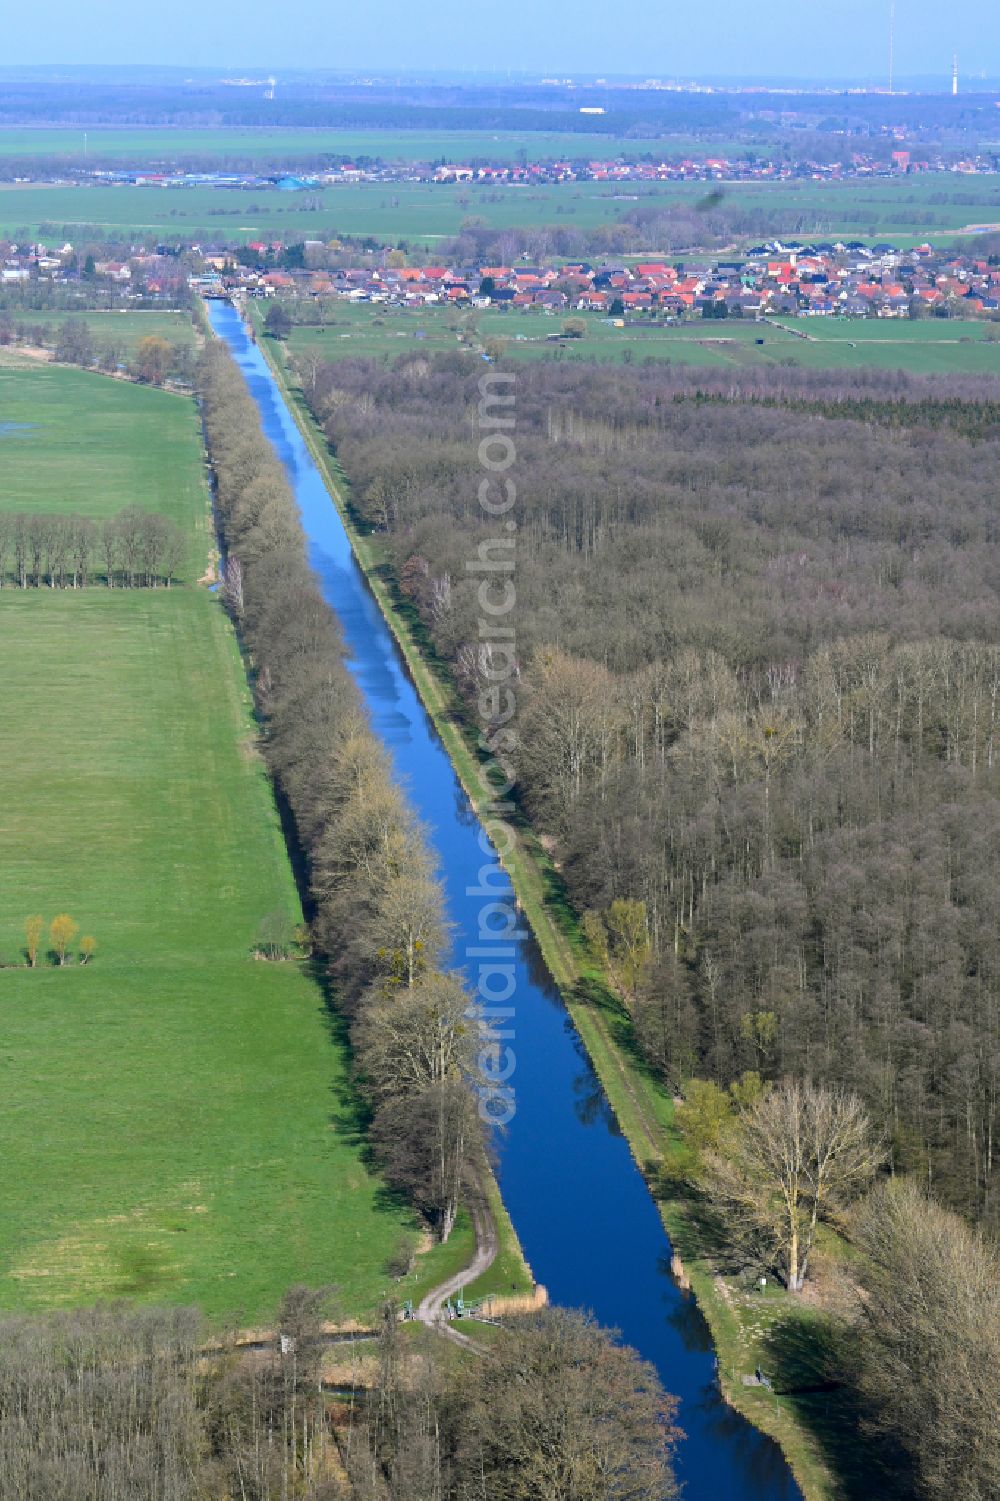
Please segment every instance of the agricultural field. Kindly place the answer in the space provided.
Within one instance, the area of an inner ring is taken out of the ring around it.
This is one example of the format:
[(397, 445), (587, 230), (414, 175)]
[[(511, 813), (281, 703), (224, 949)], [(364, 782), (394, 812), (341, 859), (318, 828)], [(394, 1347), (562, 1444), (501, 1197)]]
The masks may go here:
[(185, 158), (247, 161), (265, 163), (328, 157), (372, 158), (390, 162), (474, 161), (478, 159), (502, 162), (531, 158), (606, 159), (621, 154), (667, 160), (697, 153), (743, 156), (755, 142), (676, 135), (646, 137), (598, 132), (475, 131), (290, 128), (259, 129), (220, 128), (88, 127), (85, 135), (83, 128), (0, 127), (0, 157), (76, 157), (81, 165), (96, 158), (128, 165), (183, 164)]
[[(256, 961), (251, 953), (261, 920), (278, 913), (289, 926), (301, 916), (277, 813), (255, 744), (250, 697), (233, 633), (215, 596), (198, 584), (212, 539), (195, 405), (182, 397), (0, 353), (0, 448), (5, 508), (108, 515), (130, 502), (166, 513), (190, 531), (191, 551), (180, 584), (168, 590), (1, 590), (3, 714), (0, 724), (0, 1130), (5, 1148), (0, 1190), (0, 1309), (37, 1309), (121, 1296), (200, 1304), (215, 1321), (267, 1319), (290, 1283), (338, 1284), (346, 1311), (369, 1311), (389, 1286), (384, 1261), (414, 1224), (365, 1167), (341, 1038), (308, 963)], [(28, 915), (64, 912), (98, 943), (93, 961), (25, 967), (23, 923)], [(469, 1254), (470, 1232), (464, 1225), (448, 1246), (421, 1259), (424, 1284)]]
[(182, 310), (117, 310), (80, 308), (71, 310), (4, 309), (0, 303), (0, 321), (9, 318), (14, 324), (46, 327), (54, 333), (70, 317), (85, 321), (98, 345), (113, 343), (123, 348), (127, 355), (133, 354), (140, 340), (150, 336), (158, 337), (173, 345), (181, 345), (194, 349), (195, 333), (190, 313)]
[[(675, 204), (689, 210), (704, 202), (711, 186), (704, 183), (622, 184), (588, 182), (532, 186), (404, 183), (344, 184), (318, 190), (287, 192), (276, 189), (175, 188), (0, 184), (0, 233), (35, 238), (87, 232), (242, 241), (264, 234), (286, 240), (305, 237), (327, 239), (335, 235), (372, 236), (383, 242), (428, 245), (455, 235), (470, 218), (495, 228), (561, 226), (586, 231), (617, 220), (639, 205), (666, 209)], [(712, 206), (731, 215), (737, 232), (748, 235), (886, 237), (906, 244), (1000, 222), (1000, 177), (933, 174), (923, 178), (880, 179), (875, 181), (725, 184), (711, 190)]]
[[(876, 368), (902, 370), (912, 374), (965, 374), (1000, 375), (1000, 342), (995, 325), (978, 320), (970, 321), (927, 319), (915, 320), (849, 320), (801, 319), (778, 320), (778, 326), (799, 330), (794, 349), (781, 348), (780, 357), (789, 357), (799, 364), (818, 369)], [(763, 350), (764, 358), (773, 359), (780, 353), (770, 342)]]
[(560, 334), (567, 315), (494, 310), (406, 309), (339, 303), (325, 305), (323, 326), (295, 326), (288, 340), (291, 351), (305, 360), (368, 357), (391, 360), (404, 353), (450, 351), (462, 347), (479, 349), (486, 340), (503, 339), (505, 356), (515, 359), (597, 359), (623, 363), (653, 358), (712, 368), (790, 362), (817, 369), (880, 368), (914, 373), (964, 373), (1000, 375), (1000, 341), (992, 340), (993, 325), (981, 321), (788, 318), (763, 322), (695, 319), (679, 325), (633, 322), (620, 329), (598, 314), (583, 315), (587, 330), (583, 339), (564, 339)]
[(564, 224), (586, 230), (619, 218), (636, 196), (606, 184), (471, 187), (467, 185), (401, 182), (382, 184), (341, 184), (323, 189), (287, 192), (278, 189), (168, 188), (130, 186), (0, 185), (0, 232), (16, 236), (25, 228), (32, 238), (45, 237), (47, 224), (72, 237), (75, 229), (97, 231), (106, 236), (125, 234), (246, 241), (263, 234), (288, 240), (353, 235), (428, 245), (457, 234), (466, 218), (477, 218), (497, 227)]

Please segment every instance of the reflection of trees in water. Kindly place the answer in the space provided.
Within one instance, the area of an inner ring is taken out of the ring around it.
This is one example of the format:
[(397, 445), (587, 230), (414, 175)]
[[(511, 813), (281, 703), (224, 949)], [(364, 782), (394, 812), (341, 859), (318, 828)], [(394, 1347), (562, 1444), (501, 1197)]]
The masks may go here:
[[(800, 1492), (790, 1476), (779, 1446), (756, 1429), (723, 1399), (717, 1381), (704, 1385), (696, 1399), (685, 1399), (680, 1416), (681, 1427), (685, 1427), (684, 1416), (696, 1411), (701, 1417), (699, 1441), (729, 1447), (735, 1456), (735, 1468), (741, 1472), (744, 1485), (741, 1494), (745, 1501), (801, 1501)], [(664, 1290), (664, 1301), (667, 1305), (666, 1322), (677, 1334), (686, 1353), (698, 1355), (713, 1354), (714, 1348), (709, 1327), (692, 1292), (679, 1288), (668, 1257), (658, 1259), (658, 1271), (671, 1285)], [(686, 1458), (690, 1467), (697, 1468), (697, 1453), (691, 1450)]]
[(522, 945), (522, 955), (527, 965), (529, 978), (532, 984), (553, 1004), (563, 1009), (563, 1001), (546, 965), (534, 936), (529, 933)]
[(573, 1081), (574, 1105), (574, 1113), (581, 1124), (587, 1128), (602, 1123), (611, 1135), (621, 1136), (620, 1129), (599, 1082), (594, 1074), (588, 1070), (576, 1076)]
[[(477, 816), (467, 794), (461, 784), (456, 777), (454, 785), (454, 805), (456, 822), (461, 826), (466, 828), (478, 826)], [(483, 858), (488, 861), (488, 856)]]
[(671, 1270), (670, 1262), (666, 1256), (658, 1259), (658, 1271), (671, 1282), (671, 1290), (664, 1293), (664, 1301), (668, 1303), (667, 1322), (678, 1334), (686, 1352), (704, 1354), (713, 1353), (714, 1347), (709, 1327), (692, 1292), (680, 1287)]
[(567, 1017), (566, 1030), (572, 1041), (575, 1051), (583, 1066), (573, 1080), (574, 1112), (580, 1123), (586, 1127), (603, 1124), (611, 1136), (620, 1138), (623, 1134), (598, 1078), (590, 1063), (584, 1047), (571, 1021)]
[(679, 1420), (683, 1428), (685, 1411), (696, 1410), (702, 1417), (704, 1442), (726, 1446), (734, 1456), (734, 1469), (740, 1472), (743, 1483), (741, 1493), (745, 1501), (801, 1501), (801, 1493), (789, 1472), (779, 1446), (754, 1427), (723, 1399), (715, 1382), (704, 1388), (696, 1402), (684, 1401)]

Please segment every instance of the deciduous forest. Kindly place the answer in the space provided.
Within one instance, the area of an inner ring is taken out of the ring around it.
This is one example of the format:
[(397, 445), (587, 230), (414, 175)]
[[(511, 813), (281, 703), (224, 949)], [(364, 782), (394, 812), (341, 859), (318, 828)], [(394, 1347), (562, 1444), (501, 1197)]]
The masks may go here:
[(444, 1357), (453, 1348), (431, 1335), (410, 1340), (388, 1306), (377, 1342), (332, 1350), (323, 1328), (335, 1300), (330, 1291), (290, 1288), (279, 1312), (280, 1347), (251, 1352), (208, 1334), (195, 1309), (133, 1310), (116, 1307), (56, 1315), (44, 1320), (7, 1320), (0, 1328), (0, 1493), (4, 1501), (79, 1501), (83, 1496), (157, 1501), (410, 1501), (423, 1496), (465, 1501), (487, 1494), (499, 1501), (546, 1494), (553, 1474), (570, 1475), (578, 1501), (662, 1501), (676, 1494), (671, 1472), (674, 1403), (663, 1394), (653, 1371), (582, 1316), (548, 1310), (499, 1333), (490, 1359)]
[[(610, 956), (647, 1057), (675, 1089), (693, 1075), (728, 1084), (752, 1069), (766, 1080), (797, 1076), (857, 1091), (890, 1142), (890, 1159), (967, 1215), (996, 1222), (1000, 1022), (998, 727), (1000, 684), (996, 486), (998, 393), (979, 382), (839, 378), (789, 371), (693, 377), (661, 366), (617, 371), (543, 364), (516, 374), (517, 653), (522, 709), (515, 772), (526, 811), (551, 846), (576, 908)], [(313, 405), (347, 475), (360, 521), (384, 536), (399, 589), (416, 606), (436, 653), (451, 666), (471, 708), (489, 681), (490, 647), (477, 647), (476, 576), (465, 567), (490, 536), (477, 501), (475, 377), (461, 357), (404, 358), (391, 368), (354, 360), (319, 369), (311, 383)]]

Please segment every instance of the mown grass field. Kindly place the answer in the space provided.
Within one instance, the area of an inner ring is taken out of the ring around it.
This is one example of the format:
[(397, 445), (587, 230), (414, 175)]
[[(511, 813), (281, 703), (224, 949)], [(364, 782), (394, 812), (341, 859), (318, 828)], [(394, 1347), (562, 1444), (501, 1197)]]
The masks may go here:
[(67, 319), (75, 318), (86, 322), (98, 344), (114, 343), (123, 347), (128, 354), (132, 353), (141, 339), (148, 336), (159, 337), (174, 345), (194, 348), (195, 334), (190, 314), (182, 310), (135, 310), (81, 309), (42, 311), (12, 307), (5, 309), (0, 304), (0, 321), (8, 317), (16, 325), (43, 326), (55, 332)]
[(691, 210), (710, 194), (736, 215), (735, 224), (749, 235), (891, 237), (901, 243), (946, 237), (969, 226), (1000, 223), (1000, 177), (934, 173), (924, 177), (823, 182), (705, 184), (700, 182), (655, 184), (584, 182), (533, 186), (414, 183), (341, 184), (322, 189), (288, 193), (277, 189), (163, 188), (127, 186), (0, 185), (0, 232), (16, 236), (26, 229), (32, 238), (86, 234), (87, 226), (108, 235), (123, 233), (240, 241), (265, 234), (287, 240), (306, 237), (328, 239), (335, 235), (375, 236), (383, 242), (428, 245), (457, 234), (465, 220), (474, 219), (495, 228), (562, 225), (585, 231), (619, 219), (636, 205)]
[[(766, 321), (693, 319), (677, 326), (638, 319), (619, 329), (601, 315), (470, 309), (464, 313), (452, 308), (399, 309), (371, 304), (328, 303), (322, 326), (296, 326), (287, 341), (292, 353), (305, 359), (363, 357), (393, 360), (403, 354), (440, 352), (481, 347), (484, 340), (503, 339), (505, 356), (514, 359), (602, 360), (616, 363), (654, 359), (718, 369), (790, 362), (810, 368), (904, 370), (914, 374), (953, 373), (1000, 375), (1000, 342), (987, 337), (994, 327), (984, 321), (791, 318)], [(588, 330), (582, 339), (563, 339), (560, 332), (568, 316), (583, 317)]]
[[(342, 1042), (331, 1025), (322, 990), (305, 964), (256, 962), (250, 952), (260, 918), (277, 910), (297, 920), (297, 897), (273, 799), (255, 746), (249, 694), (233, 634), (215, 597), (194, 583), (211, 543), (199, 432), (193, 402), (81, 372), (9, 361), (0, 370), (0, 457), (4, 508), (81, 510), (96, 518), (132, 501), (167, 512), (191, 529), (192, 547), (184, 584), (167, 591), (0, 591), (0, 960), (0, 1135), (4, 1144), (0, 1186), (0, 1307), (33, 1309), (119, 1296), (200, 1304), (215, 1319), (266, 1320), (289, 1283), (338, 1284), (346, 1311), (364, 1314), (391, 1285), (383, 1264), (412, 1217), (390, 1201), (364, 1164)], [(67, 911), (98, 941), (97, 958), (88, 966), (24, 968), (21, 925), (28, 914)], [(447, 1248), (428, 1254), (407, 1294), (436, 1280), (470, 1253), (465, 1224)]]

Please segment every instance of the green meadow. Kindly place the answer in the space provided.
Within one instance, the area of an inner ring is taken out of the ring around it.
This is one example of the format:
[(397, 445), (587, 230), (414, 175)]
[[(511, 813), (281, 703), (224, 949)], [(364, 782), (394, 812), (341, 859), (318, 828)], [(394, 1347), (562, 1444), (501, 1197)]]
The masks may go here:
[[(375, 304), (324, 303), (322, 326), (295, 326), (288, 340), (291, 352), (304, 360), (361, 357), (392, 360), (404, 354), (445, 352), (463, 348), (480, 349), (485, 340), (502, 339), (505, 357), (516, 359), (600, 360), (620, 363), (660, 358), (695, 367), (727, 368), (787, 362), (818, 369), (899, 369), (913, 374), (958, 373), (1000, 375), (1000, 342), (987, 337), (995, 327), (983, 321), (792, 318), (765, 321), (696, 319), (673, 325), (638, 318), (619, 329), (602, 315), (558, 312), (550, 316), (537, 310), (517, 311), (443, 308), (399, 309)], [(560, 336), (567, 317), (584, 318), (587, 334), (580, 340)]]
[[(203, 573), (210, 539), (205, 476), (193, 403), (184, 397), (59, 366), (35, 363), (26, 356), (0, 349), (0, 429), (10, 427), (0, 438), (0, 506), (9, 511), (72, 512), (98, 520), (132, 502), (163, 514), (189, 530), (192, 540), (189, 580)], [(11, 604), (14, 597), (0, 594), (0, 603)]]
[(691, 209), (711, 198), (733, 214), (736, 232), (754, 238), (766, 235), (871, 237), (889, 236), (904, 242), (952, 235), (967, 228), (1000, 222), (1000, 177), (936, 174), (869, 181), (711, 184), (586, 182), (542, 185), (399, 183), (340, 184), (322, 189), (286, 193), (275, 188), (250, 189), (0, 184), (0, 233), (46, 238), (86, 237), (87, 232), (238, 241), (265, 235), (286, 240), (371, 235), (383, 242), (434, 245), (435, 241), (454, 236), (468, 219), (496, 228), (560, 225), (585, 231), (619, 219), (636, 206)]
[(11, 307), (5, 311), (0, 303), (0, 320), (7, 316), (16, 325), (28, 325), (46, 327), (54, 332), (68, 319), (77, 318), (86, 322), (95, 340), (100, 344), (113, 343), (122, 347), (129, 354), (133, 353), (140, 340), (148, 336), (159, 337), (171, 344), (193, 348), (196, 339), (190, 314), (181, 310), (118, 310), (85, 308), (49, 311)]
[[(251, 702), (234, 634), (216, 598), (198, 583), (211, 541), (202, 451), (194, 404), (185, 398), (8, 356), (0, 369), (0, 505), (8, 509), (81, 511), (97, 519), (131, 502), (166, 512), (191, 530), (191, 554), (182, 583), (169, 590), (0, 591), (0, 1071), (0, 1308), (36, 1309), (122, 1296), (200, 1304), (214, 1320), (266, 1320), (289, 1283), (338, 1284), (344, 1310), (363, 1315), (391, 1285), (383, 1263), (413, 1222), (366, 1167), (349, 1087), (347, 1053), (308, 963), (256, 961), (251, 951), (260, 920), (277, 912), (296, 922), (301, 912), (274, 802), (256, 745)], [(69, 913), (98, 944), (91, 964), (24, 966), (22, 925), (29, 914)], [(469, 1252), (467, 1225), (452, 1244), (423, 1258), (414, 1291)]]

